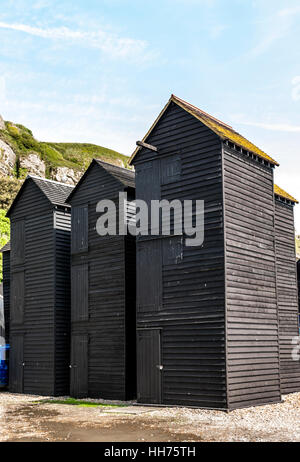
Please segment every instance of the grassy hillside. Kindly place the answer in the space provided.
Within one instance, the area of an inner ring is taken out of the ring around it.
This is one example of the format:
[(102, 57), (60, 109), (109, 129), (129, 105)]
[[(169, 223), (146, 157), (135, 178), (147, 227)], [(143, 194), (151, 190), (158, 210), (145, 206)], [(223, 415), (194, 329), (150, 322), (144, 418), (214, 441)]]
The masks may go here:
[[(34, 138), (33, 134), (30, 129), (22, 125), (6, 121), (5, 124), (5, 130), (0, 130), (0, 137), (5, 143), (9, 145), (16, 155), (16, 162), (14, 170), (10, 176), (0, 176), (0, 249), (9, 239), (9, 220), (4, 216), (16, 195), (23, 181), (27, 174), (27, 170), (21, 167), (21, 160), (25, 159), (29, 154), (37, 154), (41, 160), (45, 163), (46, 169), (46, 178), (52, 178), (53, 169), (60, 167), (67, 167), (79, 173), (85, 171), (93, 158), (98, 158), (110, 163), (127, 167), (129, 158), (113, 150), (100, 146), (92, 144), (80, 143), (54, 143), (40, 142)], [(0, 254), (0, 284), (2, 281), (2, 254)]]
[(59, 162), (68, 163), (68, 165), (72, 165), (72, 168), (87, 168), (93, 158), (100, 158), (112, 163), (117, 163), (121, 160), (125, 167), (128, 167), (129, 158), (128, 157), (110, 149), (93, 144), (79, 143), (41, 143), (44, 148), (46, 147), (58, 153), (59, 157), (54, 162), (58, 160)]
[(76, 170), (85, 170), (93, 157), (97, 157), (109, 162), (120, 164), (120, 160), (126, 168), (127, 167), (129, 158), (113, 150), (100, 146), (91, 144), (71, 143), (54, 143), (40, 142), (35, 139), (31, 131), (22, 125), (9, 122), (5, 122), (6, 130), (0, 130), (0, 139), (9, 144), (17, 156), (17, 160), (15, 174), (17, 178), (22, 178), (26, 172), (22, 172), (18, 164), (18, 159), (23, 158), (32, 153), (38, 154), (41, 160), (45, 161), (46, 167), (46, 176), (50, 176), (51, 168), (60, 167), (67, 167)]

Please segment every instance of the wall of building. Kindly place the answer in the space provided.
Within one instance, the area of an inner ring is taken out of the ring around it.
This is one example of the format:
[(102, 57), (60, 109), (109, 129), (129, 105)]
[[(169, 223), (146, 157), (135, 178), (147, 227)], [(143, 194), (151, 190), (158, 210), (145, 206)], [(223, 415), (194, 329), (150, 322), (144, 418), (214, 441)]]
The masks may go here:
[(298, 296), (297, 273), (295, 247), (294, 208), (280, 200), (275, 200), (275, 217), (276, 239), (277, 273), (277, 282), (278, 302), (279, 324), (280, 359), (281, 387), (282, 393), (300, 392), (300, 361), (293, 360), (293, 351), (297, 345), (293, 344), (293, 339), (299, 335), (299, 317)]
[(277, 303), (274, 228), (274, 211), (273, 170), (225, 146), (224, 151), (224, 184), (225, 206), (226, 283), (227, 365), (228, 408), (244, 407), (269, 402), (278, 402), (281, 398), (280, 392)]
[[(224, 289), (224, 241), (223, 228), (221, 144), (219, 138), (187, 112), (172, 103), (146, 141), (159, 149), (159, 155), (144, 149), (140, 150), (135, 160), (136, 176), (136, 197), (149, 202), (152, 199), (205, 200), (205, 241), (201, 247), (186, 247), (184, 237), (164, 238), (138, 238), (137, 245), (137, 323), (139, 336), (138, 351), (138, 373), (143, 374), (143, 365), (150, 353), (143, 349), (146, 344), (150, 346), (151, 342), (146, 339), (148, 329), (160, 328), (161, 356), (161, 397), (153, 398), (154, 402), (160, 399), (163, 404), (178, 405), (187, 405), (212, 408), (226, 408), (225, 310)], [(139, 385), (138, 398), (143, 403), (147, 398), (147, 375)], [(157, 372), (155, 363), (152, 371), (154, 379)]]

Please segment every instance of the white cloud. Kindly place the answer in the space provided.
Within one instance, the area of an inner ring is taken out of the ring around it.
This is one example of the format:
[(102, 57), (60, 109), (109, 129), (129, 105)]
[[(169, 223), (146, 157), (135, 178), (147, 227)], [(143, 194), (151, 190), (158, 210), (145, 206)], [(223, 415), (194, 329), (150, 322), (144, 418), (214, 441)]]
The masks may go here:
[(278, 13), (279, 16), (284, 17), (289, 16), (293, 16), (300, 13), (300, 7), (299, 5), (292, 8), (288, 8), (280, 10)]
[(300, 132), (300, 126), (287, 124), (283, 123), (265, 123), (246, 121), (236, 120), (236, 123), (241, 123), (239, 124), (245, 125), (252, 126), (265, 129), (267, 130), (285, 132), (297, 133)]
[(299, 5), (295, 7), (278, 10), (273, 14), (257, 22), (260, 30), (257, 34), (262, 34), (258, 41), (257, 45), (251, 50), (250, 55), (255, 57), (263, 54), (269, 50), (273, 45), (275, 43), (287, 36), (291, 29), (294, 24), (296, 15), (300, 13), (300, 7)]
[(295, 101), (300, 101), (300, 76), (297, 76), (292, 79), (293, 90), (292, 88), (292, 99)]
[(122, 58), (126, 59), (130, 58), (137, 59), (154, 57), (154, 54), (147, 52), (147, 44), (145, 41), (122, 37), (107, 31), (99, 29), (96, 31), (87, 31), (73, 30), (67, 27), (51, 28), (46, 28), (34, 27), (24, 24), (11, 24), (3, 22), (0, 22), (0, 28), (10, 30), (19, 31), (28, 34), (46, 39), (57, 40), (66, 40), (74, 42), (79, 42), (85, 46), (93, 47), (114, 58)]

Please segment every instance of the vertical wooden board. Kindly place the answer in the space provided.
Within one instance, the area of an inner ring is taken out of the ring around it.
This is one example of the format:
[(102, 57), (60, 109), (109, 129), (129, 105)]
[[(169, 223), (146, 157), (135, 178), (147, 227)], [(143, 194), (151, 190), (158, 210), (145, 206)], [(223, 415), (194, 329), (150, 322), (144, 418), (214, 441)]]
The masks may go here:
[(130, 236), (126, 236), (125, 241), (125, 282), (126, 286), (125, 290), (126, 302), (125, 325), (126, 357), (126, 373), (125, 377), (126, 391), (126, 399), (135, 399), (136, 397), (137, 382), (136, 361), (136, 241), (134, 237)]
[(69, 395), (70, 391), (70, 355), (71, 307), (71, 215), (70, 210), (56, 210), (55, 213), (55, 394), (60, 396)]
[(160, 369), (161, 364), (160, 339), (160, 329), (146, 329), (137, 331), (137, 366), (138, 388), (137, 390), (138, 402), (152, 404), (161, 404), (161, 384), (162, 378), (161, 376), (162, 372)]
[(72, 254), (84, 252), (88, 250), (88, 206), (76, 206), (72, 208), (72, 229), (71, 248)]
[(71, 354), (71, 385), (70, 383), (71, 396), (78, 398), (83, 398), (88, 397), (88, 363), (89, 359), (88, 350), (88, 335), (72, 335)]
[(22, 324), (24, 320), (25, 296), (25, 271), (20, 271), (18, 272), (11, 272), (11, 297), (10, 295), (11, 302), (11, 309), (10, 316), (11, 314), (10, 321), (12, 326), (18, 324)]
[(9, 388), (10, 392), (17, 393), (23, 393), (23, 389), (24, 385), (23, 383), (24, 371), (24, 364), (23, 366), (24, 358), (24, 339), (23, 335), (12, 335), (11, 338), (10, 366), (9, 369)]
[(161, 302), (162, 298), (161, 294), (162, 288), (162, 252), (161, 247), (162, 245), (160, 240), (149, 240), (145, 242), (139, 242), (137, 249), (137, 285), (138, 289), (137, 296), (137, 308), (139, 313), (152, 312), (158, 312), (161, 308)]
[(78, 265), (72, 267), (71, 274), (72, 285), (71, 288), (71, 307), (72, 305), (71, 314), (72, 322), (84, 321), (89, 319), (89, 266), (87, 262), (86, 264)]
[(160, 199), (161, 187), (160, 189), (161, 179), (160, 160), (158, 159), (156, 160), (147, 162), (137, 166), (136, 177), (136, 187), (140, 191), (138, 199), (143, 200), (150, 206), (152, 200), (156, 200)]
[(24, 264), (25, 248), (25, 220), (19, 220), (14, 223), (12, 228), (11, 241), (11, 254), (12, 262), (14, 266)]

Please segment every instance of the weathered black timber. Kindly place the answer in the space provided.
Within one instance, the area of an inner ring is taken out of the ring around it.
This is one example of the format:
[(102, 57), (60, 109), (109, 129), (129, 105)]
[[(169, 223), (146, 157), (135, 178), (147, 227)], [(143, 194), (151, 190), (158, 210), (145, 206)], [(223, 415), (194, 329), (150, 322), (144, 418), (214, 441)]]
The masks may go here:
[(300, 260), (298, 260), (297, 263), (297, 272), (298, 288), (298, 300), (299, 314), (299, 318), (300, 316)]
[(135, 238), (128, 236), (99, 236), (96, 230), (96, 222), (100, 215), (96, 210), (97, 203), (102, 199), (114, 201), (118, 209), (119, 193), (127, 193), (128, 220), (132, 213), (131, 203), (135, 196), (135, 181), (133, 172), (94, 159), (67, 201), (72, 205), (72, 274), (71, 359), (71, 395), (77, 397), (91, 397), (126, 400), (135, 397), (136, 391), (135, 292)]
[(10, 391), (13, 392), (55, 396), (69, 394), (69, 374), (70, 286), (70, 263), (71, 219), (70, 206), (64, 202), (74, 187), (52, 181), (28, 176), (7, 214), (11, 221), (10, 314)]
[(136, 199), (143, 199), (150, 204), (150, 200), (173, 199), (205, 200), (205, 238), (202, 247), (187, 247), (185, 235), (173, 237), (155, 236), (137, 236), (137, 337), (138, 401), (142, 402), (229, 409), (281, 401), (279, 363), (279, 337), (276, 277), (273, 168), (276, 162), (227, 126), (194, 107), (173, 96), (143, 141), (158, 148), (156, 153), (141, 146), (136, 150), (131, 161), (136, 170)]
[(273, 169), (224, 146), (223, 156), (224, 160), (225, 246), (226, 294), (227, 381), (228, 408), (245, 407), (270, 402), (278, 402), (281, 398), (280, 391), (277, 301), (274, 226), (274, 200)]
[(6, 344), (9, 344), (9, 340), (10, 308), (10, 242), (8, 242), (1, 250), (3, 258), (2, 262), (3, 266), (3, 293), (4, 315), (5, 337)]
[[(134, 161), (136, 172), (136, 198), (145, 200), (150, 206), (151, 199), (205, 200), (206, 215), (205, 224), (205, 241), (202, 247), (186, 247), (182, 237), (137, 238), (137, 316), (138, 342), (137, 346), (138, 402), (159, 403), (173, 405), (186, 405), (210, 408), (226, 408), (225, 304), (223, 203), (222, 178), (222, 146), (220, 140), (214, 133), (175, 103), (171, 103), (147, 139), (147, 143), (157, 147), (159, 154), (141, 148)], [(160, 356), (161, 364), (157, 362)]]
[(295, 243), (294, 206), (277, 196), (275, 202), (275, 218), (276, 240), (277, 274), (277, 281), (278, 303), (279, 325), (280, 363), (281, 387), (282, 393), (300, 392), (300, 361), (293, 358), (293, 351), (297, 347), (293, 341), (299, 334), (299, 317), (298, 296), (297, 273)]

